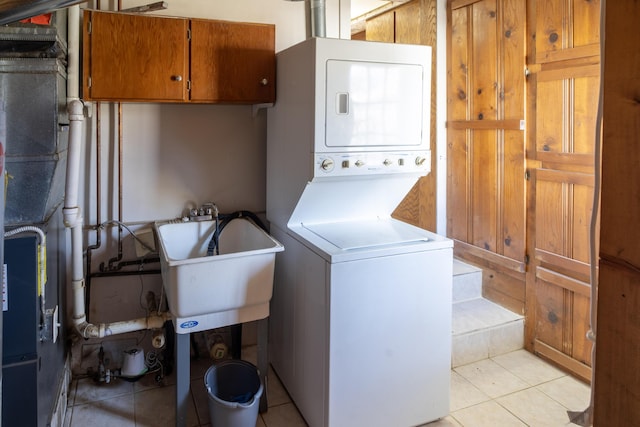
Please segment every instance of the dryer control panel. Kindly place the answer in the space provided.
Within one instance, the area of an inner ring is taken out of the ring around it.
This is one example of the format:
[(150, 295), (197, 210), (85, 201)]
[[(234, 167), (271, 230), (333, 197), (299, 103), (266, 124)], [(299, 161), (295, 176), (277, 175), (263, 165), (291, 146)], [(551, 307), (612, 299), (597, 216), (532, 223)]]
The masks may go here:
[(314, 157), (314, 174), (315, 178), (330, 177), (340, 177), (406, 173), (425, 175), (429, 173), (431, 168), (431, 151), (410, 151), (408, 152), (369, 152), (347, 153), (316, 153)]

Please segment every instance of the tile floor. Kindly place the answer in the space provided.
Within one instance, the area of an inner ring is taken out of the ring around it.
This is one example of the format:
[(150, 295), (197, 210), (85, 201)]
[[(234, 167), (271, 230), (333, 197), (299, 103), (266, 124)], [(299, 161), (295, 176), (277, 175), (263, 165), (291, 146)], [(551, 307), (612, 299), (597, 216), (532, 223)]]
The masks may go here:
[[(455, 426), (473, 427), (530, 426), (548, 427), (572, 425), (580, 425), (576, 418), (589, 404), (590, 390), (588, 386), (522, 349), (452, 369), (451, 386), (451, 414), (444, 419), (428, 424), (428, 427)], [(70, 389), (65, 427), (98, 427), (105, 426), (158, 427), (175, 425), (174, 380), (171, 375), (165, 378), (165, 386), (160, 386), (149, 376), (135, 383), (115, 381), (107, 385), (97, 386), (89, 379), (74, 380)], [(256, 427), (302, 427), (307, 426), (274, 373), (270, 371), (268, 396), (269, 410), (258, 417)], [(203, 384), (203, 376), (210, 364), (209, 360), (196, 360), (191, 365), (191, 399), (188, 412), (188, 427), (210, 426), (208, 410), (207, 394)], [(243, 357), (255, 364), (255, 347), (243, 348)]]

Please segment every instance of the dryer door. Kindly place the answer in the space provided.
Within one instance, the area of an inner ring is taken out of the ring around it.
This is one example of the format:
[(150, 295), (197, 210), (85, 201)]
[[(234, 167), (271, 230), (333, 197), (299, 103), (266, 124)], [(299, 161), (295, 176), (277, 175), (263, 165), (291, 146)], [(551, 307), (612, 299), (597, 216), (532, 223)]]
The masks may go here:
[(327, 60), (326, 124), (325, 143), (326, 148), (349, 147), (387, 147), (391, 149), (419, 149), (423, 141), (422, 136), (423, 125), (428, 128), (428, 115), (424, 110), (428, 105), (423, 105), (423, 94), (425, 82), (423, 66), (416, 64), (397, 64), (377, 62), (337, 60)]

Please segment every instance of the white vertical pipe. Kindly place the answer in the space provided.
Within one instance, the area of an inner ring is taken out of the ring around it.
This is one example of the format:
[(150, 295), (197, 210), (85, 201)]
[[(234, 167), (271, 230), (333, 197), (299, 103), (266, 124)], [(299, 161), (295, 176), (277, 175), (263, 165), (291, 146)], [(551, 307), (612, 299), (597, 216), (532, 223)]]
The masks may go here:
[(86, 323), (84, 296), (84, 288), (82, 223), (83, 221), (78, 204), (78, 199), (81, 165), (82, 126), (84, 119), (84, 107), (79, 98), (79, 6), (68, 7), (68, 56), (67, 79), (67, 103), (70, 123), (69, 130), (69, 140), (67, 154), (67, 162), (63, 216), (65, 226), (70, 228), (71, 238), (71, 276), (73, 303), (72, 312), (73, 322), (76, 326)]
[(82, 102), (76, 98), (72, 100), (68, 103), (69, 120), (69, 141), (68, 145), (64, 208), (65, 216), (64, 220), (68, 227), (72, 227), (81, 219), (80, 212), (78, 205), (78, 196), (80, 177), (82, 126), (84, 119)]
[(72, 260), (71, 265), (73, 301), (72, 316), (73, 323), (77, 326), (86, 324), (85, 303), (85, 286), (82, 262), (82, 227), (78, 226), (71, 227), (71, 238)]
[(447, 82), (447, 37), (446, 33), (447, 25), (446, 1), (436, 1), (436, 17), (437, 21), (436, 26), (436, 56), (432, 59), (436, 61), (436, 73), (432, 78), (436, 78), (436, 153), (437, 157), (436, 162), (436, 233), (446, 236), (447, 228), (447, 205), (446, 201), (447, 193), (447, 129), (446, 125), (447, 117), (447, 94), (445, 89)]
[(310, 0), (311, 22), (311, 37), (326, 37), (326, 21), (325, 0)]
[(80, 5), (76, 5), (68, 8), (68, 52), (67, 59), (68, 63), (67, 70), (67, 99), (68, 101), (79, 98), (79, 84), (80, 80), (79, 76), (80, 28)]
[[(83, 221), (78, 204), (79, 177), (81, 161), (81, 148), (82, 126), (84, 120), (83, 111), (83, 103), (79, 100), (70, 98), (68, 105), (70, 123), (65, 194), (63, 213), (65, 226), (71, 229), (71, 275), (73, 298), (73, 321), (76, 326), (86, 324), (84, 285), (83, 256), (82, 250), (83, 246), (82, 225)], [(70, 22), (70, 27), (75, 24)]]
[[(83, 105), (79, 100), (79, 61), (80, 43), (79, 36), (80, 22), (79, 5), (68, 8), (68, 32), (67, 101), (70, 124), (66, 182), (65, 193), (65, 209), (78, 208), (79, 175), (81, 168), (81, 139), (82, 123), (84, 119), (84, 112)], [(66, 223), (68, 218), (71, 226), (77, 222), (69, 215), (64, 219)], [(79, 208), (77, 212), (68, 212), (75, 217), (79, 217)]]

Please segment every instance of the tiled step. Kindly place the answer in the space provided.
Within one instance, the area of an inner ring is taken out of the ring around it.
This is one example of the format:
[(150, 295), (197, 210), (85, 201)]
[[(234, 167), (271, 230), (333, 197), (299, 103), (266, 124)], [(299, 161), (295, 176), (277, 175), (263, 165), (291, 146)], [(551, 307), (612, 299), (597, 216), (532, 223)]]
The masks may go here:
[(482, 277), (482, 270), (455, 259), (454, 264), (453, 291), (452, 346), (452, 368), (523, 348), (524, 340), (524, 317), (481, 297)]
[(454, 259), (453, 264), (453, 303), (482, 297), (482, 270), (479, 268), (463, 262), (457, 259)]

